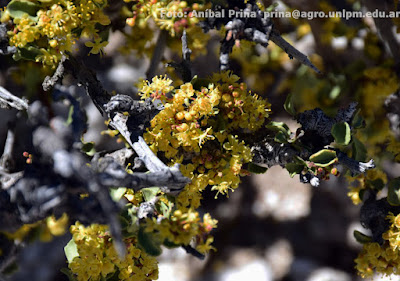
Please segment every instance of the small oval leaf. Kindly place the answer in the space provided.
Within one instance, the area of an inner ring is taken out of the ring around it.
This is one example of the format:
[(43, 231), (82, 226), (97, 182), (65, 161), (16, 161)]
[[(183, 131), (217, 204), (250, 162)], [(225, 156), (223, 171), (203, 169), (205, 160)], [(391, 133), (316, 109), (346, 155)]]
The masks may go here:
[(290, 177), (294, 177), (296, 174), (300, 174), (303, 170), (305, 166), (303, 164), (293, 163), (287, 163), (285, 167), (288, 171), (290, 175)]
[(247, 169), (250, 172), (256, 174), (263, 174), (269, 169), (255, 164), (253, 163), (249, 163)]
[(387, 200), (389, 204), (395, 206), (399, 206), (400, 204), (400, 177), (399, 177), (391, 180), (388, 185), (388, 193)]
[(265, 127), (268, 129), (277, 132), (282, 132), (287, 136), (285, 137), (289, 137), (291, 132), (290, 131), (289, 127), (284, 123), (282, 122), (278, 122), (272, 121)]
[(334, 150), (324, 149), (310, 156), (309, 160), (313, 162), (314, 162), (314, 164), (321, 167), (325, 167), (330, 165), (336, 162), (337, 160), (336, 152)]
[(139, 246), (148, 254), (152, 256), (159, 256), (162, 252), (160, 245), (162, 243), (158, 243), (152, 233), (145, 232), (144, 228), (142, 226), (139, 230), (138, 234), (138, 238)]
[(32, 61), (36, 61), (36, 57), (42, 54), (41, 50), (37, 48), (32, 46), (27, 46), (29, 47), (19, 48), (18, 48), (16, 53), (13, 55), (13, 59), (17, 61), (21, 59), (31, 60)]
[(355, 137), (353, 135), (352, 148), (353, 152), (352, 153), (352, 158), (356, 160), (356, 161), (365, 162), (367, 157), (367, 151), (365, 145), (361, 142)]
[(115, 188), (110, 190), (110, 195), (113, 200), (113, 201), (118, 202), (119, 202), (121, 198), (122, 198), (125, 193), (127, 189), (128, 188), (122, 187), (118, 187), (120, 188)]
[(12, 18), (21, 18), (25, 15), (28, 15), (29, 18), (36, 21), (37, 19), (36, 15), (40, 8), (40, 6), (33, 2), (24, 0), (12, 0), (7, 6), (7, 10)]
[(79, 255), (76, 243), (75, 242), (73, 239), (71, 239), (64, 248), (64, 251), (68, 261), (70, 263), (72, 262), (74, 258), (79, 256)]
[(346, 122), (340, 122), (342, 123), (337, 123), (333, 125), (331, 131), (332, 135), (334, 138), (336, 143), (340, 145), (347, 145), (350, 143), (351, 139), (351, 132), (349, 124)]
[(296, 111), (293, 104), (293, 100), (292, 97), (293, 93), (289, 93), (287, 97), (284, 104), (284, 108), (290, 115), (294, 116), (296, 115)]
[(143, 195), (144, 199), (146, 202), (152, 200), (157, 194), (160, 190), (160, 188), (158, 187), (148, 187), (150, 188), (145, 188), (141, 189), (141, 191)]
[(360, 244), (364, 244), (367, 243), (372, 242), (372, 237), (371, 237), (360, 232), (356, 230), (354, 230), (353, 234), (357, 242), (362, 243)]

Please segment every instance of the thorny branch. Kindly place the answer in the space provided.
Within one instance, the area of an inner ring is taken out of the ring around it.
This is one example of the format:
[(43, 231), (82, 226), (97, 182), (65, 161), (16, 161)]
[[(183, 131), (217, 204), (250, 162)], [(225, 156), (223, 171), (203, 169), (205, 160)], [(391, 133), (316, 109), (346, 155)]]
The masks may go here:
[[(48, 120), (46, 108), (36, 101), (30, 108), (28, 112), (32, 130), (33, 156), (34, 160), (32, 164), (27, 166), (22, 177), (0, 192), (0, 210), (2, 214), (0, 226), (3, 231), (15, 231), (23, 224), (30, 223), (43, 219), (52, 214), (59, 216), (64, 212), (68, 213), (72, 221), (78, 220), (85, 224), (96, 223), (105, 223), (109, 225), (115, 246), (119, 254), (123, 256), (125, 252), (125, 247), (122, 239), (118, 216), (119, 206), (110, 199), (109, 188), (123, 186), (137, 190), (147, 186), (166, 185), (165, 191), (179, 191), (190, 181), (179, 172), (179, 166), (169, 167), (162, 163), (139, 137), (143, 133), (144, 127), (159, 110), (150, 102), (139, 103), (126, 96), (119, 95), (112, 98), (102, 87), (94, 73), (70, 55), (69, 59), (63, 58), (53, 77), (47, 77), (43, 84), (45, 91), (55, 87), (55, 95), (68, 99), (74, 107), (72, 126), (66, 126), (65, 121), (57, 117)], [(126, 173), (125, 169), (111, 157), (101, 157), (92, 163), (92, 167), (87, 166), (87, 159), (79, 150), (79, 136), (85, 129), (86, 120), (80, 109), (80, 104), (63, 88), (55, 85), (66, 73), (71, 73), (84, 86), (86, 91), (102, 114), (108, 114), (112, 120), (110, 125), (119, 130), (123, 134), (145, 164), (149, 169), (151, 173), (136, 173), (132, 175)], [(127, 111), (136, 116), (122, 120), (122, 111)], [(80, 193), (88, 193), (92, 196), (83, 200), (78, 198)], [(8, 99), (14, 98), (12, 95), (7, 95)], [(10, 142), (13, 135), (10, 131)], [(73, 126), (78, 123), (82, 126)]]
[(192, 52), (190, 48), (188, 47), (187, 36), (185, 29), (181, 38), (182, 44), (182, 61), (179, 63), (171, 62), (167, 64), (167, 66), (174, 67), (176, 71), (182, 75), (183, 82), (187, 82), (191, 81), (192, 77), (193, 77), (192, 74), (190, 62), (190, 57)]
[[(284, 166), (294, 161), (295, 157), (300, 157), (307, 160), (312, 154), (317, 152), (325, 147), (330, 145), (334, 140), (331, 131), (333, 125), (340, 122), (346, 122), (350, 123), (356, 111), (357, 103), (352, 103), (346, 108), (340, 109), (335, 117), (329, 117), (320, 109), (309, 110), (301, 113), (296, 116), (297, 122), (303, 126), (297, 131), (301, 131), (298, 137), (298, 142), (309, 149), (299, 150), (294, 146), (289, 143), (285, 144), (275, 142), (272, 136), (267, 135), (264, 139), (253, 144), (252, 148), (253, 158), (252, 162), (259, 165), (269, 167), (276, 165)], [(352, 175), (357, 175), (375, 167), (373, 159), (366, 163), (360, 162), (348, 157), (346, 154), (336, 149), (339, 164), (342, 164), (351, 171)], [(300, 174), (300, 181), (304, 183), (309, 183), (314, 186), (319, 186), (319, 178), (309, 173), (304, 174)]]
[(272, 41), (285, 51), (291, 59), (295, 58), (305, 65), (320, 73), (320, 72), (311, 62), (306, 55), (303, 54), (281, 37), (280, 33), (274, 28), (272, 20), (264, 17), (264, 14), (253, 0), (246, 3), (238, 1), (228, 1), (228, 7), (225, 8), (218, 5), (214, 5), (213, 9), (217, 12), (224, 10), (226, 15), (229, 15), (229, 10), (242, 9), (244, 14), (256, 13), (256, 17), (232, 18), (228, 17), (222, 18), (208, 18), (200, 24), (204, 31), (207, 32), (211, 29), (219, 29), (223, 24), (227, 31), (225, 37), (221, 42), (220, 55), (220, 70), (225, 70), (229, 69), (229, 56), (236, 41), (242, 40), (246, 40), (258, 43), (267, 48), (270, 39)]

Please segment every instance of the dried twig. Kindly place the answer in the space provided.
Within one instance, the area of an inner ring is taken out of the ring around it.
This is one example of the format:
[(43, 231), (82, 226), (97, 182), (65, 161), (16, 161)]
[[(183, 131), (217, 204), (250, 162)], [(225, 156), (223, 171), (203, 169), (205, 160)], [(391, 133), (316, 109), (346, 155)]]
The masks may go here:
[(8, 131), (6, 141), (4, 147), (3, 154), (0, 159), (0, 166), (3, 170), (8, 172), (12, 170), (13, 169), (15, 164), (13, 158), (13, 150), (15, 142), (15, 122), (9, 122), (8, 127)]
[(2, 23), (1, 25), (0, 23), (0, 53), (1, 55), (5, 55), (14, 54), (17, 50), (18, 49), (14, 46), (9, 46), (9, 42), (7, 34), (7, 28), (6, 24)]
[[(388, 18), (382, 18), (376, 17), (374, 20), (376, 27), (381, 38), (383, 43), (387, 45), (389, 51), (394, 60), (400, 74), (400, 45), (393, 32), (394, 25), (392, 19)], [(365, 6), (372, 12), (376, 10), (384, 11), (389, 12), (388, 1), (384, 1), (364, 0)], [(393, 5), (393, 1), (390, 1), (391, 5)]]
[(18, 110), (27, 110), (29, 106), (27, 102), (27, 100), (19, 98), (12, 94), (4, 88), (0, 86), (0, 107), (5, 108), (14, 108)]
[(190, 57), (192, 52), (190, 48), (188, 47), (187, 36), (185, 29), (181, 38), (182, 44), (182, 61), (179, 63), (171, 62), (167, 64), (167, 66), (174, 67), (176, 71), (178, 71), (182, 76), (183, 82), (187, 82), (191, 81), (192, 77), (193, 77), (192, 74), (190, 62)]
[(214, 6), (214, 10), (217, 11), (225, 10), (225, 14), (229, 14), (229, 10), (236, 9), (243, 9), (243, 13), (246, 14), (255, 13), (256, 17), (252, 18), (245, 17), (241, 18), (233, 18), (229, 17), (221, 18), (209, 18), (201, 23), (204, 32), (208, 32), (208, 30), (215, 28), (219, 29), (220, 26), (224, 25), (227, 30), (226, 36), (221, 43), (220, 56), (220, 70), (227, 70), (229, 67), (229, 56), (236, 40), (246, 40), (258, 43), (267, 48), (270, 39), (272, 41), (285, 51), (291, 59), (295, 58), (305, 65), (320, 73), (320, 72), (311, 62), (306, 56), (282, 38), (278, 31), (274, 28), (271, 19), (264, 17), (264, 13), (260, 10), (255, 1), (247, 1), (246, 4), (233, 1), (229, 1), (227, 10), (217, 5)]
[(291, 59), (295, 58), (301, 62), (303, 64), (311, 68), (318, 73), (321, 73), (319, 69), (308, 59), (308, 57), (298, 50), (285, 40), (284, 40), (276, 29), (274, 29), (271, 33), (270, 40), (272, 41), (287, 53)]
[(146, 72), (146, 78), (150, 80), (151, 78), (155, 76), (156, 73), (165, 50), (167, 35), (168, 37), (168, 32), (165, 30), (160, 30), (156, 43), (152, 57), (147, 71)]

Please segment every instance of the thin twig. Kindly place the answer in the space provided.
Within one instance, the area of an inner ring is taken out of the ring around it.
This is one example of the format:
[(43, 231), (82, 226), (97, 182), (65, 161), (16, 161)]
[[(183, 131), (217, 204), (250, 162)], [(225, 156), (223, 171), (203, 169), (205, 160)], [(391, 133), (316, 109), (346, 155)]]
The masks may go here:
[(273, 29), (273, 30), (270, 35), (270, 40), (272, 41), (278, 46), (286, 52), (292, 60), (294, 58), (298, 60), (303, 64), (311, 68), (318, 73), (321, 73), (319, 69), (308, 59), (308, 57), (298, 50), (285, 40), (282, 37), (276, 29)]
[(168, 37), (168, 32), (165, 30), (161, 30), (158, 36), (154, 50), (153, 54), (148, 70), (146, 71), (146, 75), (147, 79), (150, 79), (155, 76), (156, 73), (165, 50), (167, 35)]
[(3, 154), (0, 159), (0, 165), (4, 170), (5, 171), (11, 171), (14, 167), (15, 164), (13, 158), (13, 152), (15, 141), (15, 122), (10, 121), (8, 125), (8, 131), (6, 141), (4, 147)]
[(14, 46), (9, 46), (9, 42), (7, 34), (7, 26), (4, 22), (3, 24), (0, 24), (0, 53), (1, 55), (5, 55), (14, 54), (17, 50), (18, 49)]
[(186, 30), (184, 30), (181, 38), (182, 46), (182, 61), (179, 63), (173, 62), (169, 62), (166, 66), (175, 68), (175, 70), (181, 74), (183, 82), (190, 82), (192, 79), (192, 74), (190, 61), (190, 57), (192, 52), (190, 48), (188, 46)]
[(24, 99), (19, 98), (12, 94), (4, 88), (0, 86), (0, 107), (5, 108), (14, 108), (18, 110), (27, 110), (29, 106), (26, 100)]
[[(395, 36), (393, 32), (393, 21), (388, 18), (374, 18), (374, 21), (379, 34), (383, 43), (387, 45), (389, 51), (395, 62), (396, 66), (400, 68), (400, 45)], [(369, 11), (382, 10), (388, 12), (389, 10), (387, 5), (387, 1), (364, 0), (364, 3)]]

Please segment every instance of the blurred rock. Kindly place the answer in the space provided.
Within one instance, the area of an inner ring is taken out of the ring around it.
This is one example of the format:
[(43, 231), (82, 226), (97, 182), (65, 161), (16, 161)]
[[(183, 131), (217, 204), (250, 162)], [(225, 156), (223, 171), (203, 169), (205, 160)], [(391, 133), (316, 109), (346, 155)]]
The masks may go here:
[(350, 281), (352, 280), (350, 275), (342, 271), (331, 269), (333, 268), (320, 268), (311, 273), (311, 274), (307, 280), (308, 281)]
[(371, 231), (362, 227), (361, 223), (358, 221), (354, 221), (348, 226), (347, 233), (347, 243), (349, 246), (350, 247), (361, 250), (362, 246), (355, 238), (354, 235), (354, 231), (356, 230), (366, 235), (371, 235)]
[(391, 274), (393, 275), (386, 276), (379, 274), (377, 274), (370, 278), (361, 279), (363, 278), (359, 277), (359, 280), (366, 281), (400, 281), (400, 276)]
[(192, 280), (198, 276), (200, 272), (206, 264), (206, 260), (200, 260), (194, 257), (187, 254), (183, 248), (170, 249), (164, 248), (162, 255), (158, 258), (159, 262), (159, 281), (187, 281)]
[(311, 189), (310, 185), (302, 184), (297, 177), (291, 178), (286, 170), (278, 166), (274, 166), (269, 169), (266, 174), (252, 176), (252, 181), (257, 191), (257, 197), (252, 210), (255, 215), (260, 218), (265, 218), (270, 216), (279, 221), (295, 220), (307, 216), (310, 212)]
[(250, 278), (253, 281), (273, 281), (273, 274), (268, 264), (261, 259), (256, 259), (249, 263), (233, 268), (229, 268), (223, 272), (218, 276), (217, 281), (243, 281)]
[(160, 262), (159, 265), (159, 281), (172, 281), (170, 280), (179, 281), (186, 281), (190, 280), (190, 270), (187, 264), (183, 264), (176, 262)]
[(265, 258), (269, 265), (270, 265), (274, 280), (280, 279), (284, 277), (289, 272), (291, 265), (293, 261), (293, 252), (292, 248), (290, 244), (287, 240), (281, 239), (276, 242), (267, 249), (265, 254)]
[(305, 281), (312, 271), (317, 270), (318, 266), (316, 262), (312, 260), (303, 258), (296, 258), (292, 264), (290, 274), (291, 279), (289, 280), (298, 281)]

